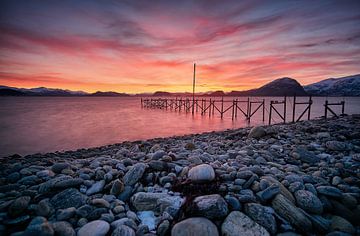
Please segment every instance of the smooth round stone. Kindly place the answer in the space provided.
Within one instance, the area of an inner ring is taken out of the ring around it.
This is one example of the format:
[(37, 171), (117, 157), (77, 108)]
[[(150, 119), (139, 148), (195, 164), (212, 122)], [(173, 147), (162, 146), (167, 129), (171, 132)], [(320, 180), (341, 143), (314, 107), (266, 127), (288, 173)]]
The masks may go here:
[(248, 135), (248, 138), (260, 138), (266, 135), (266, 132), (264, 128), (260, 126), (255, 126), (257, 127), (253, 127), (250, 131)]
[(61, 173), (61, 171), (67, 168), (70, 168), (70, 164), (68, 163), (55, 163), (51, 168), (53, 172), (57, 173)]
[(213, 167), (207, 164), (201, 164), (190, 169), (188, 173), (188, 178), (194, 182), (199, 183), (207, 182), (211, 181), (215, 179), (215, 173)]
[(178, 223), (172, 228), (171, 233), (172, 236), (198, 236), (202, 235), (211, 236), (219, 236), (219, 234), (216, 225), (206, 218), (200, 217), (192, 217), (194, 218), (189, 218), (182, 221)]
[(309, 191), (304, 190), (300, 190), (296, 192), (295, 191), (295, 196), (297, 204), (299, 207), (310, 213), (319, 214), (319, 215), (322, 214), (323, 210), (323, 208), (322, 203), (318, 197), (311, 192)]
[(108, 232), (110, 228), (110, 226), (108, 222), (101, 220), (96, 220), (91, 222), (90, 222), (81, 227), (77, 235), (80, 236), (105, 236)]

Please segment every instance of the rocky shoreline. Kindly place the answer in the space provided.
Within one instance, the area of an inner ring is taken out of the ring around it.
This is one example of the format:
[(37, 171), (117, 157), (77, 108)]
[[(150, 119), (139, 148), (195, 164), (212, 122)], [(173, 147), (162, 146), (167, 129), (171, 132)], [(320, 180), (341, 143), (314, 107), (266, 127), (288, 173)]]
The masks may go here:
[(97, 235), (127, 236), (154, 235), (171, 235), (176, 236), (199, 235), (289, 235), (360, 235), (360, 116), (353, 115), (325, 120), (304, 121), (293, 124), (284, 124), (190, 135), (185, 136), (124, 143), (96, 148), (73, 151), (30, 155), (23, 157), (16, 155), (0, 159), (0, 235)]

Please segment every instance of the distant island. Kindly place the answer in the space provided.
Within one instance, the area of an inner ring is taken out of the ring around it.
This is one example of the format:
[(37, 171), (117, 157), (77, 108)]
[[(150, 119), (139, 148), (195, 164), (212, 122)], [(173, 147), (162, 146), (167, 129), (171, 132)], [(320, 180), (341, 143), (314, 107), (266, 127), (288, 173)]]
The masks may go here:
[[(310, 96), (308, 95), (317, 96), (360, 96), (360, 74), (354, 75), (338, 78), (330, 78), (311, 84), (304, 86), (294, 79), (287, 77), (276, 79), (258, 88), (242, 91), (237, 91), (225, 92), (220, 90), (216, 91), (201, 93), (196, 93), (196, 96), (264, 96)], [(163, 91), (157, 91), (151, 94), (147, 93), (137, 94), (120, 93), (111, 91), (98, 91), (94, 93), (89, 93), (81, 91), (75, 91), (42, 87), (29, 89), (4, 86), (0, 86), (0, 96), (88, 96), (95, 97), (99, 96), (104, 97), (119, 97), (142, 96), (154, 96), (158, 97), (181, 96), (192, 96), (192, 93), (187, 92), (181, 93), (182, 92), (174, 93)]]

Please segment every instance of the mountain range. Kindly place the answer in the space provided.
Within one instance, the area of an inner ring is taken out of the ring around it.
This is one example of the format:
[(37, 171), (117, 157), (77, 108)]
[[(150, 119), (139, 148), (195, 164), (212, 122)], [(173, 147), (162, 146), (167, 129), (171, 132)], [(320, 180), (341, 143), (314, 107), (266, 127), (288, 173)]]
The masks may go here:
[[(330, 78), (311, 84), (304, 86), (301, 85), (294, 79), (286, 77), (274, 80), (258, 88), (249, 90), (225, 92), (221, 90), (217, 91), (195, 94), (198, 96), (285, 96), (283, 95), (291, 96), (295, 95), (300, 96), (305, 96), (309, 95), (318, 96), (360, 96), (360, 74), (354, 75), (338, 78)], [(158, 91), (152, 94), (147, 93), (131, 95), (130, 94), (113, 92), (112, 91), (104, 92), (98, 91), (94, 93), (88, 93), (81, 91), (75, 91), (42, 87), (29, 89), (4, 86), (0, 86), (0, 96), (122, 96), (120, 97), (129, 96), (191, 96), (192, 94), (187, 92), (185, 93), (173, 93), (162, 91)]]

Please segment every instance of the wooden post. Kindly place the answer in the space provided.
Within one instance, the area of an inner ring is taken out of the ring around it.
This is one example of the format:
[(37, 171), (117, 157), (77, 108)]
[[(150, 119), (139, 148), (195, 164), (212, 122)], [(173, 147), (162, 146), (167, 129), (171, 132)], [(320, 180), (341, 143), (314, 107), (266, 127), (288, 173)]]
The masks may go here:
[(223, 103), (224, 101), (222, 96), (221, 105), (221, 118), (223, 118)]
[(284, 124), (286, 121), (286, 106), (287, 98), (285, 95), (284, 100)]
[(263, 114), (263, 119), (262, 119), (264, 123), (265, 119), (265, 99), (263, 99), (262, 108), (262, 114), (263, 112), (262, 116)]
[(247, 112), (246, 119), (249, 119), (249, 106), (250, 100), (248, 96), (247, 105)]
[(328, 100), (326, 100), (325, 103), (324, 107), (325, 105), (325, 119), (327, 119), (327, 114), (328, 104)]
[(232, 120), (234, 120), (234, 111), (235, 105), (235, 101), (233, 98), (232, 107)]
[(209, 118), (211, 115), (211, 109), (212, 99), (210, 97), (210, 101), (208, 102), (210, 102), (209, 107)]
[(235, 114), (235, 118), (237, 118), (238, 106), (238, 99), (236, 99), (236, 103)]
[(141, 97), (141, 106), (143, 109), (143, 99)]
[(312, 119), (311, 118), (311, 112), (312, 100), (312, 96), (310, 96), (309, 99), (309, 103), (308, 108), (309, 106), (308, 111), (308, 120)]
[(294, 95), (293, 100), (293, 111), (292, 118), (292, 122), (295, 122), (295, 115), (296, 107), (295, 109), (296, 105), (296, 95)]
[(194, 114), (195, 97), (195, 75), (196, 69), (196, 65), (194, 62), (193, 73), (193, 101), (192, 114)]
[(272, 116), (271, 118), (272, 114), (272, 108), (273, 104), (272, 106), (273, 101), (270, 101), (270, 105), (269, 118), (269, 125), (271, 124), (271, 120)]
[(251, 116), (252, 104), (250, 101), (249, 106), (248, 118), (248, 122), (250, 122)]
[(345, 107), (345, 101), (343, 101), (341, 102), (342, 106), (342, 115), (344, 115)]

